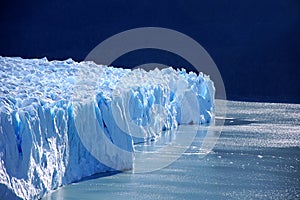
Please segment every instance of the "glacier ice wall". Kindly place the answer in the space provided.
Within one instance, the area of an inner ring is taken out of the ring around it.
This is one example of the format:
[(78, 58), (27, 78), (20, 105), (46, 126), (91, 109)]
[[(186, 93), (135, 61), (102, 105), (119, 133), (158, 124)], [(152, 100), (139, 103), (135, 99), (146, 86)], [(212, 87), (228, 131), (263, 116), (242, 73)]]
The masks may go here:
[[(49, 191), (96, 173), (115, 170), (128, 170), (133, 168), (133, 143), (141, 142), (159, 137), (162, 130), (169, 129), (175, 129), (181, 124), (210, 122), (214, 117), (214, 96), (215, 90), (212, 82), (209, 77), (202, 74), (188, 73), (184, 70), (176, 70), (169, 68), (147, 72), (141, 69), (133, 70), (109, 67), (89, 62), (78, 63), (70, 59), (63, 61), (49, 61), (45, 58), (41, 59), (29, 59), (0, 57), (0, 198), (38, 199)], [(194, 95), (197, 102), (181, 101), (184, 96), (188, 99), (189, 95)], [(199, 104), (196, 116), (191, 114), (195, 103)]]

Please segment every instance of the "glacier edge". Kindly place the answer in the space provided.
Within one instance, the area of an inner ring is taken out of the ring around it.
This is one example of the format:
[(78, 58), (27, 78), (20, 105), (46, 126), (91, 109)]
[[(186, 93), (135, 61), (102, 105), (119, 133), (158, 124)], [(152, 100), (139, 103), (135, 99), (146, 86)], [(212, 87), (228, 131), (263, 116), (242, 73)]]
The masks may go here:
[[(184, 70), (176, 70), (169, 68), (147, 72), (140, 69), (131, 71), (125, 69), (109, 67), (89, 62), (78, 63), (70, 59), (63, 61), (49, 61), (45, 59), (29, 59), (0, 57), (0, 85), (0, 195), (5, 198), (38, 199), (50, 191), (96, 173), (119, 170), (130, 170), (133, 166), (133, 159), (134, 143), (142, 142), (150, 138), (157, 138), (162, 129), (176, 129), (180, 124), (199, 123), (207, 123), (214, 119), (214, 96), (215, 90), (212, 82), (208, 76), (202, 74), (188, 73)], [(194, 95), (196, 103), (199, 104), (198, 116), (189, 116), (189, 109), (194, 109), (186, 102), (182, 104), (181, 100), (183, 95)]]

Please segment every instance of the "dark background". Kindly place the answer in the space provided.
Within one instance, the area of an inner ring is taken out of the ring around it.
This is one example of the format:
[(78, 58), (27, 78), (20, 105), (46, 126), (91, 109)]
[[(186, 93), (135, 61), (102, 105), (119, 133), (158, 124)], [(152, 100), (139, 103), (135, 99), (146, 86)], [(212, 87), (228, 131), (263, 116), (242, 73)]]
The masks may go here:
[[(206, 49), (216, 63), (223, 78), (229, 100), (239, 100), (285, 102), (300, 103), (300, 13), (300, 0), (224, 0), (186, 1), (182, 0), (164, 1), (155, 0), (151, 1), (127, 1), (123, 0), (97, 1), (82, 1), (78, 0), (68, 1), (51, 0), (53, 1), (13, 1), (1, 2), (0, 11), (0, 56), (19, 56), (25, 58), (37, 58), (46, 57), (50, 60), (71, 58), (77, 61), (82, 61), (93, 48), (108, 37), (123, 31), (134, 28), (151, 26), (169, 28), (183, 33), (194, 39)], [(191, 70), (190, 64), (178, 56), (159, 50), (150, 49), (131, 52), (117, 59), (113, 64), (119, 66), (133, 67), (140, 64), (151, 62), (161, 63), (178, 67), (185, 66)]]

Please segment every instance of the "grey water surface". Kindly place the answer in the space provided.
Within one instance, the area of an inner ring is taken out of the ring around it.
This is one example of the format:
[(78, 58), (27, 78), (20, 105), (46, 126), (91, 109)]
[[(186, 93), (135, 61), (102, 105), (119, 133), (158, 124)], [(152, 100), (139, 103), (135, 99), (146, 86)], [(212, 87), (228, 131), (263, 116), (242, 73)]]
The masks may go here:
[[(197, 139), (202, 140), (197, 134), (195, 141), (180, 158), (166, 167), (149, 173), (105, 173), (96, 175), (88, 179), (61, 188), (48, 194), (44, 199), (49, 200), (55, 199), (62, 200), (86, 199), (90, 200), (107, 199), (230, 199), (300, 199), (300, 104), (259, 103), (227, 101), (227, 113), (221, 134), (213, 148), (205, 157), (202, 152), (197, 150)], [(143, 148), (143, 145), (150, 145), (145, 143), (136, 148)]]

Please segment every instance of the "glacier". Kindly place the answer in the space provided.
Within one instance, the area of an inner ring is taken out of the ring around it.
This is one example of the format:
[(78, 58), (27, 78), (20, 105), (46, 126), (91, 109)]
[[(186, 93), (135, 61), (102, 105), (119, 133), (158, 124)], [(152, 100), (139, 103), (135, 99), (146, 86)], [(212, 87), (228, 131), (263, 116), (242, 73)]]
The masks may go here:
[(84, 178), (100, 172), (132, 170), (134, 162), (134, 144), (151, 140), (158, 140), (163, 130), (176, 129), (182, 124), (203, 124), (211, 122), (215, 116), (214, 94), (215, 90), (213, 83), (208, 76), (201, 73), (187, 72), (183, 69), (166, 68), (161, 70), (157, 69), (147, 72), (141, 68), (133, 70), (100, 65), (90, 61), (76, 62), (71, 59), (63, 61), (49, 61), (45, 58), (39, 59), (24, 59), (17, 57), (0, 57), (0, 199), (40, 199), (48, 192), (64, 185), (79, 181)]

